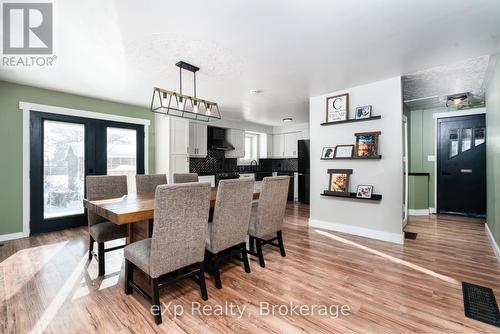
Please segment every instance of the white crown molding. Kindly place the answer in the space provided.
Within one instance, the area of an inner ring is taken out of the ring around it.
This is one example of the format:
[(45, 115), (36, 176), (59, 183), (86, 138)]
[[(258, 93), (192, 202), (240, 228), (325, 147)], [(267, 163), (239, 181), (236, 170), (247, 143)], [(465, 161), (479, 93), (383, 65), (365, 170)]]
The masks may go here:
[(312, 227), (335, 231), (339, 232), (346, 233), (369, 238), (379, 240), (400, 244), (404, 244), (404, 236), (403, 232), (399, 233), (395, 233), (376, 230), (355, 226), (322, 221), (314, 219), (309, 219), (309, 226)]
[(442, 118), (454, 117), (463, 116), (475, 115), (480, 114), (485, 114), (486, 112), (486, 108), (475, 108), (473, 109), (457, 111), (453, 111), (437, 113), (433, 114), (433, 118), (435, 119)]

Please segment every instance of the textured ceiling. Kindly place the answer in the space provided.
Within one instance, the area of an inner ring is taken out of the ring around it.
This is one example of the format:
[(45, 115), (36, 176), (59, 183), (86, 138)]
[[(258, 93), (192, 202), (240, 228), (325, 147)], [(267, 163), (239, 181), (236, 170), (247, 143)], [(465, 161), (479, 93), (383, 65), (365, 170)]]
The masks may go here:
[[(246, 120), (269, 125), (280, 125), (283, 117), (292, 117), (296, 123), (309, 120), (309, 97), (421, 70), (494, 53), (500, 43), (500, 0), (458, 0), (314, 0), (252, 0), (185, 0), (181, 1), (165, 0), (136, 1), (130, 0), (54, 0), (54, 50), (58, 60), (53, 68), (7, 69), (0, 67), (0, 79), (56, 90), (144, 106), (150, 103), (153, 86), (177, 90), (179, 86), (176, 61), (183, 60), (202, 68), (197, 75), (199, 97), (219, 102), (223, 118)], [(186, 75), (184, 84), (185, 94), (192, 91), (191, 79)], [(261, 94), (250, 94), (251, 89), (263, 90)], [(421, 89), (414, 96), (428, 93)]]
[(485, 80), (489, 62), (489, 56), (482, 56), (451, 64), (436, 67), (403, 76), (403, 95), (405, 103), (412, 109), (417, 109), (439, 107), (446, 105), (446, 96), (463, 93), (470, 93), (476, 103), (484, 101), (485, 93)]

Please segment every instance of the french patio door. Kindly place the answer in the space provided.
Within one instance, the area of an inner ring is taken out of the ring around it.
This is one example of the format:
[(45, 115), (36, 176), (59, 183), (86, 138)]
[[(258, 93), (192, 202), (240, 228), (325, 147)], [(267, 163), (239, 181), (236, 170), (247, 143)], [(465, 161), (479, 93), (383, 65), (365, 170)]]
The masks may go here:
[(30, 117), (31, 126), (30, 135), (30, 206), (31, 210), (30, 225), (31, 233), (48, 232), (87, 224), (83, 201), (85, 194), (85, 176), (90, 175), (127, 175), (129, 192), (135, 191), (135, 174), (144, 174), (144, 126), (140, 125), (36, 112), (31, 112)]

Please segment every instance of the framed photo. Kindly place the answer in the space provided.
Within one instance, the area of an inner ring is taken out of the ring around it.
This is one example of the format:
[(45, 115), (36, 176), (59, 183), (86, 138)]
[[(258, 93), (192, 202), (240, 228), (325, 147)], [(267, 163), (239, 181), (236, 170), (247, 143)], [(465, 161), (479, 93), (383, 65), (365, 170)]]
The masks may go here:
[(329, 187), (329, 191), (338, 194), (349, 196), (349, 178), (352, 173), (352, 169), (329, 169), (328, 172), (330, 174)]
[(370, 118), (371, 116), (372, 107), (371, 105), (367, 105), (367, 106), (356, 107), (356, 119), (363, 119)]
[(335, 147), (335, 151), (334, 156), (336, 158), (351, 158), (353, 155), (354, 149), (354, 145), (339, 145)]
[(322, 151), (321, 159), (325, 160), (329, 159), (333, 159), (335, 150), (335, 147), (324, 147)]
[(372, 197), (373, 187), (372, 185), (359, 185), (357, 186), (356, 197), (358, 198), (362, 198), (369, 199)]
[(346, 94), (328, 97), (326, 100), (326, 122), (334, 122), (343, 121), (348, 119), (348, 92)]
[(382, 132), (366, 132), (364, 133), (355, 133), (356, 138), (356, 142), (355, 155), (358, 157), (364, 157), (368, 158), (373, 157), (373, 158), (378, 157), (378, 137)]

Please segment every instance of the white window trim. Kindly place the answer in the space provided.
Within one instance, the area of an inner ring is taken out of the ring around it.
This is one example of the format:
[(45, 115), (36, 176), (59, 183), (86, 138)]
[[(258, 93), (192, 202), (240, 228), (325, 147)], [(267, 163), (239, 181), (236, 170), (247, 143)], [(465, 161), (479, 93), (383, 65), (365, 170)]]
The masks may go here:
[(22, 216), (23, 228), (22, 232), (4, 235), (0, 235), (0, 241), (12, 240), (29, 236), (30, 232), (30, 112), (35, 111), (47, 113), (66, 115), (104, 120), (121, 122), (135, 124), (144, 125), (144, 151), (145, 173), (149, 174), (149, 128), (151, 121), (146, 119), (121, 116), (101, 113), (83, 110), (60, 107), (19, 101), (19, 110), (23, 113), (22, 120), (22, 146), (23, 150), (22, 165), (22, 173), (23, 183), (22, 187), (23, 195), (23, 211)]

